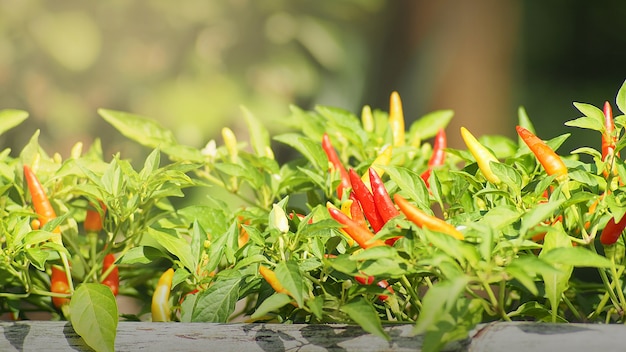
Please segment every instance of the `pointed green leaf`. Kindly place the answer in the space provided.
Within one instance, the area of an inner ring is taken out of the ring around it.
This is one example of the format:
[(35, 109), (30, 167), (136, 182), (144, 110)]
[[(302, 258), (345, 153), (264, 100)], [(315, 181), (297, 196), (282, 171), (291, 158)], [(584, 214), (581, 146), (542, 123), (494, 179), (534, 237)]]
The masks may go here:
[(30, 116), (27, 112), (21, 110), (5, 109), (0, 111), (0, 135), (13, 128), (17, 126)]
[[(552, 312), (552, 321), (556, 323), (558, 314), (558, 307), (560, 303), (563, 292), (567, 289), (570, 277), (573, 271), (573, 266), (564, 264), (554, 263), (549, 263), (561, 271), (559, 273), (549, 272), (542, 273), (545, 286), (546, 295), (551, 304)], [(544, 246), (539, 256), (543, 260), (546, 256), (550, 260), (549, 252), (557, 248), (572, 248), (571, 241), (563, 228), (561, 222), (554, 226), (549, 228), (544, 239)]]
[(626, 114), (626, 80), (625, 80), (619, 90), (616, 97), (616, 104), (622, 113)]
[(403, 167), (389, 166), (381, 166), (389, 176), (408, 197), (423, 204), (427, 204), (429, 201), (429, 194), (425, 184), (418, 173)]
[(288, 261), (286, 262), (280, 262), (276, 267), (274, 271), (279, 281), (283, 286), (287, 290), (297, 302), (298, 306), (302, 307), (304, 303), (304, 296), (303, 292), (305, 291), (304, 278), (296, 262), (294, 261)]
[(196, 302), (192, 315), (191, 322), (204, 322), (225, 323), (228, 319), (235, 309), (236, 303), (239, 298), (239, 288), (242, 277), (230, 277), (227, 279), (217, 280), (206, 290), (199, 293)]
[(362, 297), (358, 297), (348, 303), (341, 306), (340, 310), (348, 315), (353, 321), (361, 326), (365, 331), (385, 339), (387, 340), (391, 339), (382, 327), (382, 324), (375, 308), (371, 304)]
[(306, 137), (293, 133), (289, 133), (273, 137), (276, 140), (292, 147), (302, 154), (305, 158), (311, 162), (313, 166), (319, 170), (327, 170), (328, 166), (328, 159), (321, 146), (321, 142), (316, 142)]
[(408, 135), (412, 136), (417, 135), (421, 141), (434, 136), (435, 136), (439, 130), (447, 126), (454, 115), (454, 110), (438, 110), (426, 114), (413, 122), (409, 128)]
[(550, 217), (561, 205), (565, 201), (562, 199), (560, 200), (556, 200), (540, 204), (536, 206), (523, 215), (519, 234), (520, 232), (520, 236), (524, 237), (528, 230), (540, 223), (542, 221)]
[(610, 260), (605, 257), (584, 248), (578, 247), (562, 247), (558, 248), (555, 248), (545, 253), (541, 258), (543, 260), (549, 263), (559, 264), (576, 267), (587, 267), (606, 268), (610, 268), (612, 264)]
[(164, 229), (159, 230), (152, 228), (148, 228), (148, 234), (157, 242), (161, 245), (169, 252), (177, 257), (181, 262), (190, 272), (194, 272), (196, 268), (195, 265), (195, 261), (188, 242), (184, 238), (176, 236), (173, 231), (168, 232)]
[(442, 281), (432, 286), (427, 292), (422, 301), (422, 309), (415, 326), (413, 332), (417, 334), (424, 333), (431, 327), (436, 326), (438, 321), (453, 309), (459, 297), (470, 280), (464, 276), (455, 276), (457, 277)]
[(98, 112), (101, 117), (119, 131), (123, 135), (145, 146), (155, 148), (161, 145), (178, 145), (172, 132), (164, 128), (155, 121), (141, 116), (119, 111), (103, 109), (99, 109)]
[(248, 129), (250, 137), (252, 147), (256, 155), (268, 157), (272, 157), (271, 153), (267, 150), (270, 148), (270, 136), (268, 131), (264, 124), (253, 114), (249, 110), (241, 106)]
[(269, 313), (275, 311), (288, 304), (293, 301), (289, 295), (282, 293), (275, 293), (269, 297), (264, 300), (250, 317), (253, 320), (264, 316)]
[(117, 329), (118, 319), (118, 311), (115, 298), (110, 288), (106, 285), (93, 283), (86, 283), (77, 287), (72, 296), (70, 303), (70, 318), (72, 326), (76, 332), (82, 337), (85, 343), (97, 351), (114, 351), (114, 346)]

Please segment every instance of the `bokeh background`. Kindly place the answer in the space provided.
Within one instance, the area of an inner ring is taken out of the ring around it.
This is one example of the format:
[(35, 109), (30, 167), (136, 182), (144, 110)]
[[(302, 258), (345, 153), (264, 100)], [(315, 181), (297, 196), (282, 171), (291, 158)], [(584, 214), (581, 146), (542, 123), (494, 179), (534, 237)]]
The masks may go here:
[[(457, 128), (465, 125), (476, 135), (501, 133), (513, 137), (518, 107), (523, 104), (543, 139), (573, 131), (573, 137), (559, 152), (566, 153), (580, 144), (575, 130), (563, 126), (564, 121), (580, 116), (572, 105), (573, 100), (601, 106), (605, 100), (613, 101), (626, 75), (626, 2), (620, 0), (592, 1), (575, 0), (531, 1), (501, 0), (368, 0), (300, 1), (278, 0), (84, 1), (0, 0), (0, 107), (28, 110), (30, 117), (23, 125), (0, 138), (0, 145), (20, 150), (37, 128), (41, 130), (40, 142), (46, 150), (68, 156), (71, 146), (79, 140), (88, 146), (95, 137), (101, 138), (106, 155), (120, 152), (124, 158), (139, 158), (149, 152), (122, 137), (97, 115), (97, 108), (119, 109), (152, 118), (173, 131), (181, 143), (201, 148), (225, 126), (243, 130), (241, 105), (265, 121), (271, 130), (278, 133), (292, 103), (308, 110), (317, 104), (337, 106), (358, 113), (364, 104), (387, 111), (390, 91), (400, 91), (407, 121), (413, 120), (434, 109), (454, 109), (456, 114), (448, 133), (451, 147), (462, 147)], [(600, 138), (581, 142), (598, 148)]]

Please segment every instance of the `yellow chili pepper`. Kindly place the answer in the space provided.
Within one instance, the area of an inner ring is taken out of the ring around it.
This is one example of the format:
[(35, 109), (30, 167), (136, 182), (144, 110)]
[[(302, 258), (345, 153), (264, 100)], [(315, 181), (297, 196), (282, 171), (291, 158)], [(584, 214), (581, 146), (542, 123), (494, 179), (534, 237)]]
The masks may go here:
[(405, 143), (405, 125), (402, 105), (399, 93), (395, 91), (390, 95), (389, 124), (392, 132), (393, 142), (393, 146), (403, 146)]
[(259, 272), (261, 275), (270, 285), (277, 293), (283, 293), (289, 295), (290, 295), (289, 291), (286, 289), (284, 287), (279, 281), (274, 272), (270, 269), (260, 264), (259, 268)]
[[(378, 175), (382, 177), (384, 170), (379, 166), (384, 166), (389, 165), (392, 157), (393, 147), (390, 145), (386, 145), (383, 149), (373, 162), (372, 161), (371, 167), (375, 170)], [(366, 171), (361, 178), (367, 187), (371, 190), (370, 183), (369, 171)]]
[(499, 162), (497, 158), (485, 147), (465, 128), (461, 126), (461, 134), (464, 141), (470, 152), (474, 157), (477, 163), (480, 170), (485, 178), (490, 182), (498, 185), (501, 181), (493, 172), (491, 169), (490, 162)]
[(374, 120), (370, 105), (366, 105), (362, 108), (361, 117), (362, 125), (365, 131), (368, 132), (373, 132), (375, 128)]
[(170, 321), (170, 316), (171, 314), (169, 300), (170, 293), (174, 272), (173, 268), (170, 268), (164, 272), (159, 279), (152, 297), (152, 302), (151, 309), (153, 322), (165, 322)]

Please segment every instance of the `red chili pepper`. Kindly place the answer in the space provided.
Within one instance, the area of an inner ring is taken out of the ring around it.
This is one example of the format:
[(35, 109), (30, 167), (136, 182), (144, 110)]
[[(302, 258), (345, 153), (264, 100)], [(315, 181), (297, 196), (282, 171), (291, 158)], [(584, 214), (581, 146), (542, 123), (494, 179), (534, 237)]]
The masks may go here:
[(521, 138), (527, 145), (541, 164), (548, 175), (554, 175), (559, 182), (566, 181), (568, 172), (567, 168), (562, 160), (549, 146), (530, 131), (520, 126), (516, 126), (516, 131)]
[(352, 186), (352, 190), (362, 209), (365, 216), (369, 222), (374, 232), (378, 232), (383, 227), (384, 223), (381, 216), (377, 211), (373, 195), (363, 182), (358, 174), (351, 168), (349, 171), (349, 176)]
[(626, 216), (622, 216), (622, 218), (616, 223), (613, 217), (610, 219), (601, 233), (600, 238), (600, 242), (604, 245), (610, 245), (615, 243), (618, 239), (626, 227)]
[(376, 246), (384, 246), (385, 242), (378, 240), (372, 240), (375, 235), (370, 231), (365, 229), (359, 225), (359, 223), (351, 219), (346, 215), (344, 214), (338, 209), (331, 206), (326, 206), (331, 216), (338, 222), (343, 225), (343, 229), (360, 247), (365, 249), (370, 248)]
[[(51, 268), (51, 281), (50, 292), (54, 293), (63, 294), (70, 294), (70, 289), (69, 284), (66, 273), (63, 268), (59, 266), (53, 265)], [(55, 307), (60, 309), (63, 305), (69, 304), (70, 299), (65, 297), (52, 297), (52, 302)]]
[(394, 195), (394, 200), (400, 209), (401, 212), (404, 213), (407, 218), (419, 227), (428, 229), (446, 234), (461, 240), (464, 240), (464, 235), (452, 225), (436, 217), (427, 214), (411, 204), (404, 198), (397, 194)]
[(115, 296), (117, 296), (119, 291), (119, 270), (118, 266), (114, 264), (115, 260), (115, 257), (111, 252), (104, 257), (103, 263), (102, 274), (104, 275), (108, 269), (112, 266), (114, 266), (106, 277), (102, 278), (101, 282), (110, 288)]
[[(356, 281), (363, 285), (371, 285), (374, 281), (374, 277), (372, 276), (366, 276), (361, 274), (354, 277)], [(388, 280), (381, 280), (376, 284), (380, 287), (388, 290), (391, 294), (395, 294), (395, 291), (394, 291), (392, 286), (386, 281)], [(382, 301), (388, 300), (386, 299), (390, 298), (386, 295), (381, 294), (378, 298)]]
[(435, 167), (443, 165), (446, 156), (445, 149), (447, 145), (447, 139), (444, 128), (440, 129), (435, 137), (435, 139), (433, 147), (433, 151), (428, 163), (427, 170), (422, 173), (421, 177), (424, 181), (427, 187), (429, 187), (429, 180), (428, 180), (433, 169)]
[(388, 221), (392, 218), (400, 214), (396, 208), (387, 191), (383, 182), (380, 177), (373, 168), (369, 168), (370, 183), (371, 183), (373, 197), (376, 208), (384, 223)]
[(101, 201), (99, 201), (99, 210), (98, 205), (92, 204), (87, 208), (85, 219), (83, 224), (85, 231), (90, 232), (98, 232), (102, 229), (103, 225), (103, 218), (106, 211), (106, 205)]
[[(384, 223), (387, 223), (391, 219), (401, 214), (396, 208), (388, 193), (382, 180), (373, 168), (369, 168), (370, 183), (371, 185), (374, 201), (376, 208)], [(397, 236), (386, 240), (385, 239), (385, 244), (392, 245), (401, 237)]]
[(334, 170), (338, 170), (340, 174), (341, 181), (336, 190), (338, 198), (341, 198), (343, 194), (343, 190), (351, 187), (350, 179), (347, 172), (330, 141), (328, 134), (324, 133), (322, 140), (322, 147), (326, 154)]
[[(29, 166), (24, 165), (23, 169), (25, 178), (31, 197), (34, 209), (38, 216), (40, 225), (43, 226), (50, 221), (56, 218), (56, 214), (49, 200), (41, 183)], [(62, 245), (62, 241), (59, 226), (52, 231), (59, 235), (52, 237), (53, 242)]]

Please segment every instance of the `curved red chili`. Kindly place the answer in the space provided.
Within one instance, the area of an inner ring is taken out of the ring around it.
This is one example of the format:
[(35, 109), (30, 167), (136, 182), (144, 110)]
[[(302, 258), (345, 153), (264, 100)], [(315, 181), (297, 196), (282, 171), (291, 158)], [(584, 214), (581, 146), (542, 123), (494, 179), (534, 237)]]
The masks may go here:
[(445, 149), (447, 146), (447, 138), (444, 128), (440, 129), (435, 137), (432, 154), (430, 158), (427, 166), (427, 170), (422, 173), (421, 177), (424, 181), (427, 187), (429, 187), (429, 180), (428, 180), (433, 169), (435, 167), (443, 165), (446, 156)]
[(326, 154), (330, 162), (334, 169), (339, 171), (341, 181), (336, 190), (338, 198), (341, 198), (343, 194), (343, 190), (351, 187), (350, 179), (347, 172), (335, 150), (331, 143), (330, 139), (327, 133), (324, 133), (322, 140), (322, 147)]
[(352, 186), (353, 192), (361, 207), (365, 216), (369, 222), (374, 232), (378, 232), (383, 227), (384, 223), (380, 215), (377, 211), (373, 195), (361, 179), (361, 177), (353, 169), (349, 169), (349, 176)]

